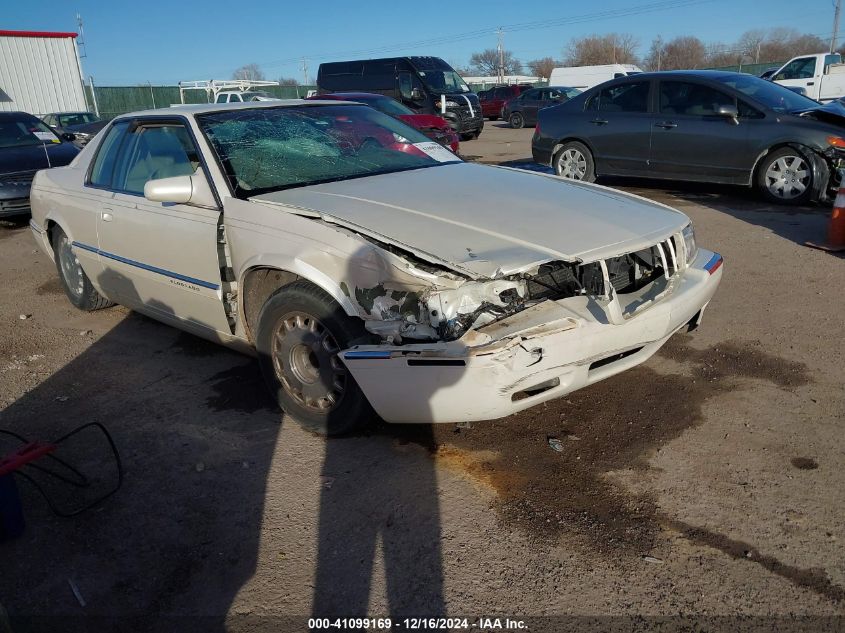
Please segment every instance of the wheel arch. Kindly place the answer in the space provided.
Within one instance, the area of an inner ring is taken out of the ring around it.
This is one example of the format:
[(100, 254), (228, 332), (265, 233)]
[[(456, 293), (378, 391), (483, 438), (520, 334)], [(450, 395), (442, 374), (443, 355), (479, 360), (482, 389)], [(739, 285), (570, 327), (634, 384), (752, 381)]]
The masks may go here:
[(253, 262), (246, 266), (240, 276), (239, 311), (244, 332), (248, 340), (254, 344), (258, 315), (270, 296), (280, 288), (296, 281), (306, 281), (328, 293), (342, 308), (347, 315), (360, 318), (358, 311), (348, 295), (342, 290), (343, 282), (332, 278), (303, 261), (299, 260), (288, 262), (263, 260)]
[(757, 185), (760, 170), (764, 164), (765, 158), (774, 152), (786, 148), (791, 148), (801, 153), (809, 160), (813, 174), (811, 200), (816, 201), (824, 198), (831, 172), (827, 159), (818, 150), (800, 142), (788, 141), (781, 141), (771, 145), (764, 151), (759, 154), (750, 173), (748, 185), (753, 188)]

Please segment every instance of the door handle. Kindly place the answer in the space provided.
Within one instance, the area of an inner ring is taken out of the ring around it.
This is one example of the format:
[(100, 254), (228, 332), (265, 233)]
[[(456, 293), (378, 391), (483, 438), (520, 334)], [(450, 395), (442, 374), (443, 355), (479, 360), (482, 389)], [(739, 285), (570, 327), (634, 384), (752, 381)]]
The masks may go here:
[(103, 221), (108, 222), (112, 221), (113, 217), (112, 213), (108, 212), (103, 212), (101, 215)]
[(591, 121), (591, 123), (598, 125), (604, 125), (608, 123), (608, 120), (605, 120), (596, 118)]
[(807, 82), (806, 86), (813, 86), (815, 82), (811, 81), (812, 82)]
[(656, 122), (655, 127), (659, 127), (665, 129), (669, 129), (676, 128), (678, 124), (671, 122), (660, 122), (662, 123), (657, 123)]

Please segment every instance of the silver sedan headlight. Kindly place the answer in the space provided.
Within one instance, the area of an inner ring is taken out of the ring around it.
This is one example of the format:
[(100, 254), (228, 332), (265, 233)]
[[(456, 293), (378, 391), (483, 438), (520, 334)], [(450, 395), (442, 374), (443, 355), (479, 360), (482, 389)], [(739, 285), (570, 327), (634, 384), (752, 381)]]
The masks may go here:
[(697, 253), (697, 246), (695, 238), (695, 233), (693, 225), (691, 221), (683, 230), (682, 234), (683, 236), (685, 247), (687, 264), (691, 264)]

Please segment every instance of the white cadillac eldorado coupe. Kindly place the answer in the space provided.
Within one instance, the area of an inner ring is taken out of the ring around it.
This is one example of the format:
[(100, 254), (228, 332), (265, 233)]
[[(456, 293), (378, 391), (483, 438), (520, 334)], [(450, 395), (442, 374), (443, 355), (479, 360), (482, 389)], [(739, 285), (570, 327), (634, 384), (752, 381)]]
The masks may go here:
[(697, 247), (689, 218), (669, 207), (610, 189), (507, 168), (469, 164), (406, 125), (366, 106), (342, 102), (289, 101), (192, 106), (118, 116), (68, 166), (40, 171), (33, 181), (31, 229), (40, 248), (54, 258), (67, 297), (79, 309), (92, 310), (118, 303), (192, 333), (257, 355), (265, 377), (281, 407), (305, 426), (328, 434), (345, 433), (376, 413), (388, 422), (452, 422), (498, 418), (560, 396), (644, 362), (680, 328), (697, 325), (722, 276), (721, 256)]

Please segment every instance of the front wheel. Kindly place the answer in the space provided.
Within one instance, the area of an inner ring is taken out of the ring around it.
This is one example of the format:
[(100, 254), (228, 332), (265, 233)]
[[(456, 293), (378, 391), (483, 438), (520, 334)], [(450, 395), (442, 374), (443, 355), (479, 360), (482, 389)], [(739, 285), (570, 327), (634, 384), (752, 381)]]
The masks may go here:
[(323, 290), (307, 282), (298, 281), (281, 288), (268, 300), (259, 315), (256, 344), (263, 376), (280, 407), (304, 427), (320, 434), (332, 436), (345, 434), (363, 425), (373, 414), (365, 396), (338, 356), (339, 352), (366, 335), (362, 325), (345, 314), (340, 306)]
[(523, 115), (519, 112), (515, 112), (510, 115), (509, 119), (509, 123), (512, 128), (516, 129), (520, 129), (524, 127), (525, 123)]
[(594, 182), (596, 178), (594, 162), (590, 151), (584, 144), (573, 141), (562, 146), (555, 155), (553, 161), (554, 170), (557, 175), (566, 178), (579, 181), (590, 182)]
[(783, 148), (773, 152), (764, 158), (758, 171), (757, 184), (764, 197), (773, 202), (783, 204), (796, 205), (806, 203), (812, 193), (813, 175), (809, 159), (796, 149), (790, 148)]
[(94, 311), (110, 306), (114, 304), (99, 294), (82, 268), (80, 263), (65, 232), (61, 228), (57, 227), (53, 230), (52, 241), (55, 262), (62, 287), (66, 295), (72, 304), (79, 309), (86, 311)]

